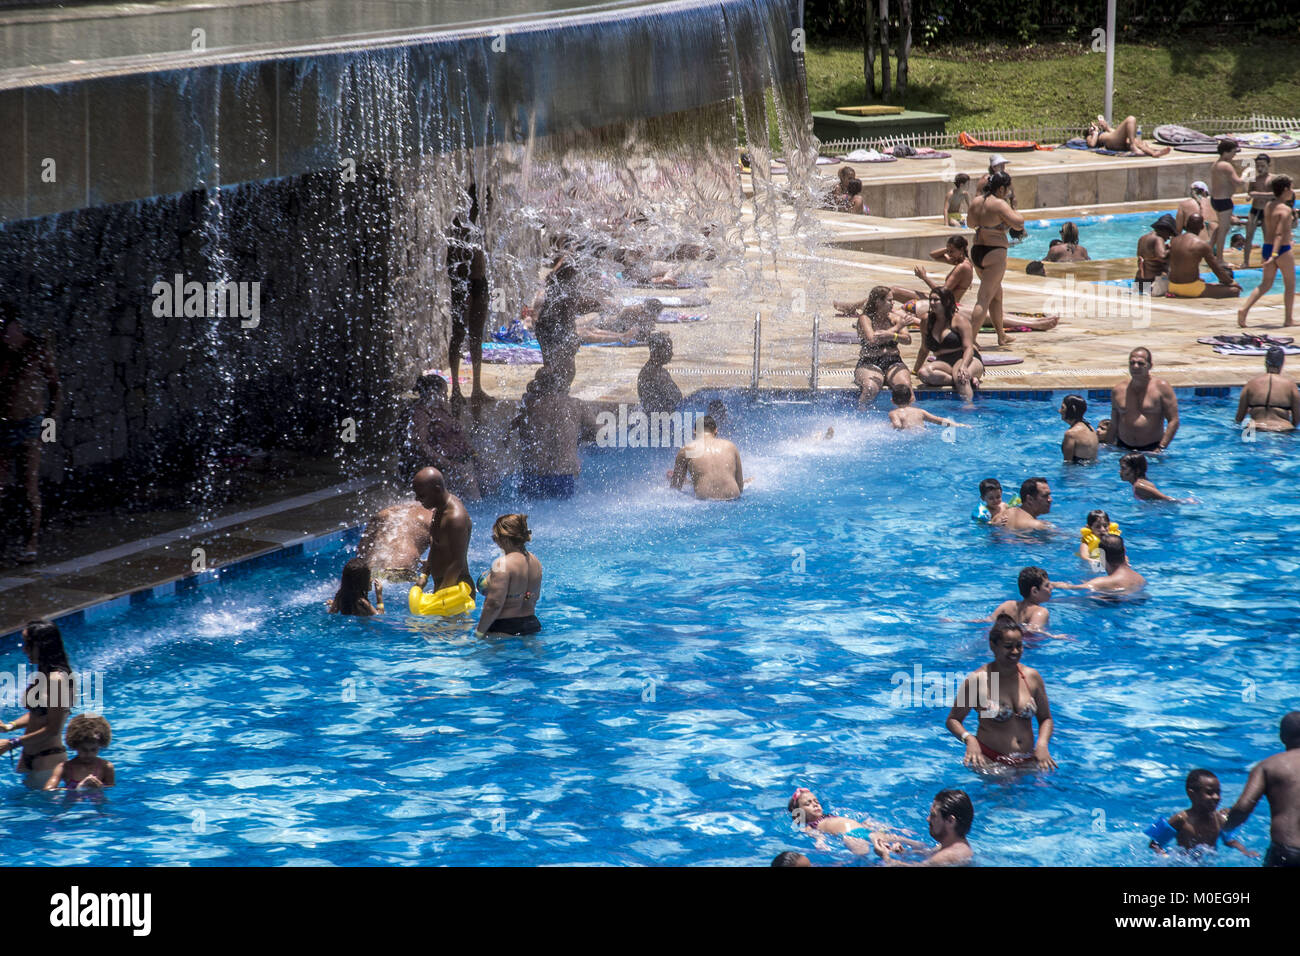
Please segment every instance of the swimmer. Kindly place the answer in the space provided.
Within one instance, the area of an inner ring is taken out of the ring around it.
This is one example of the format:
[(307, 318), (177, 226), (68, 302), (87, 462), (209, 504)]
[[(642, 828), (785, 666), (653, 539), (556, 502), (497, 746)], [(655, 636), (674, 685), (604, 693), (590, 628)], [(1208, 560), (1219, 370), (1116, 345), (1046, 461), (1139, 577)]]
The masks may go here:
[(105, 717), (89, 714), (83, 714), (72, 718), (67, 724), (65, 739), (67, 747), (78, 752), (73, 759), (59, 763), (43, 789), (56, 790), (61, 781), (68, 791), (79, 790), (96, 790), (115, 785), (115, 770), (113, 764), (98, 756), (100, 751), (111, 743), (111, 728)]
[(717, 437), (717, 424), (710, 415), (703, 418), (697, 438), (678, 452), (669, 485), (676, 490), (680, 490), (689, 474), (697, 498), (717, 500), (733, 500), (740, 497), (745, 483), (739, 451), (732, 442)]
[(1225, 239), (1231, 226), (1234, 207), (1233, 195), (1247, 184), (1237, 173), (1232, 162), (1240, 147), (1233, 139), (1220, 139), (1217, 148), (1219, 158), (1211, 167), (1211, 205), (1218, 215), (1218, 223), (1213, 232), (1213, 254), (1217, 257), (1222, 257)]
[(1089, 512), (1086, 518), (1085, 528), (1081, 530), (1082, 541), (1078, 550), (1079, 557), (1085, 561), (1096, 562), (1100, 563), (1100, 539), (1103, 534), (1119, 532), (1112, 530), (1112, 523), (1106, 511), (1098, 509)]
[(1184, 233), (1188, 218), (1199, 215), (1212, 234), (1217, 228), (1218, 216), (1210, 202), (1210, 189), (1206, 183), (1198, 180), (1191, 183), (1189, 187), (1189, 197), (1181, 200), (1176, 209), (1171, 237)]
[(1010, 507), (1003, 499), (1003, 491), (1000, 482), (994, 478), (988, 478), (981, 481), (979, 487), (980, 498), (987, 516), (981, 513), (980, 518), (991, 523), (993, 519), (1002, 517)]
[(859, 845), (854, 847), (847, 839), (846, 844), (858, 854), (867, 853), (875, 834), (871, 832), (868, 824), (845, 817), (826, 814), (814, 793), (809, 788), (796, 788), (786, 807), (795, 825), (807, 831), (814, 831), (818, 836), (829, 835), (839, 835), (849, 838)]
[(430, 545), (428, 530), (432, 514), (417, 502), (409, 502), (384, 508), (372, 517), (364, 529), (357, 551), (357, 557), (363, 559), (373, 574), (389, 581), (414, 581), (418, 575), (421, 557)]
[(1028, 479), (1022, 483), (1020, 491), (1021, 504), (1009, 508), (999, 516), (991, 519), (990, 524), (1013, 531), (1027, 531), (1050, 530), (1054, 527), (1049, 523), (1039, 520), (1039, 516), (1050, 512), (1051, 504), (1051, 491), (1046, 478), (1037, 477)]
[(1062, 418), (1069, 426), (1062, 440), (1061, 449), (1064, 463), (1082, 464), (1096, 461), (1099, 442), (1097, 434), (1084, 418), (1087, 410), (1087, 401), (1078, 395), (1068, 395), (1062, 401), (1060, 412)]
[(891, 398), (896, 407), (889, 412), (890, 423), (896, 430), (923, 429), (927, 423), (937, 424), (949, 427), (971, 427), (934, 415), (912, 403), (914, 395), (911, 385), (905, 382), (900, 382), (891, 387)]
[(372, 583), (371, 569), (364, 559), (357, 557), (349, 560), (344, 566), (339, 587), (333, 599), (325, 603), (327, 613), (368, 617), (385, 613), (381, 581), (374, 580), (373, 585), (376, 603), (371, 604), (367, 597)]
[(1021, 569), (1018, 576), (1018, 589), (1021, 595), (1021, 600), (1010, 599), (999, 605), (985, 621), (992, 622), (1003, 616), (1010, 617), (1028, 632), (1045, 633), (1049, 623), (1050, 611), (1043, 605), (1051, 598), (1052, 584), (1046, 571), (1038, 567), (1030, 566)]
[(493, 564), (482, 589), (484, 600), (481, 614), (476, 630), (477, 636), (482, 637), (490, 633), (517, 635), (536, 633), (542, 627), (534, 613), (540, 593), (543, 570), (540, 560), (527, 550), (526, 544), (532, 537), (525, 514), (507, 514), (499, 517), (493, 525), (492, 538), (503, 553)]
[(1128, 563), (1123, 538), (1116, 534), (1106, 533), (1101, 536), (1100, 545), (1105, 564), (1106, 574), (1079, 584), (1056, 583), (1055, 587), (1062, 589), (1099, 591), (1114, 594), (1124, 594), (1133, 593), (1143, 588), (1146, 582), (1144, 577), (1133, 569)]
[[(946, 728), (965, 745), (964, 765), (982, 770), (994, 763), (1014, 767), (1036, 767), (1041, 770), (1055, 769), (1057, 765), (1050, 754), (1049, 747), (1054, 725), (1044, 681), (1037, 671), (1020, 663), (1023, 652), (1023, 631), (1013, 618), (1004, 616), (998, 619), (989, 633), (989, 645), (995, 659), (968, 676), (958, 692), (946, 721)], [(976, 735), (964, 729), (963, 723), (969, 713), (978, 708), (979, 723)], [(1038, 720), (1038, 739), (1034, 740), (1033, 721)]]
[(804, 855), (794, 851), (784, 851), (775, 857), (771, 863), (771, 867), (811, 867), (813, 863)]
[(1253, 237), (1257, 227), (1262, 227), (1265, 219), (1265, 204), (1271, 198), (1270, 181), (1271, 158), (1268, 153), (1262, 152), (1255, 157), (1253, 169), (1246, 170), (1243, 176), (1244, 181), (1252, 184), (1251, 197), (1251, 207), (1247, 216), (1245, 236), (1234, 234), (1229, 241), (1231, 248), (1243, 250), (1243, 267), (1250, 268), (1250, 253), (1253, 246)]
[[(967, 864), (973, 859), (973, 852), (966, 838), (973, 820), (973, 808), (970, 798), (964, 791), (945, 789), (936, 794), (929, 811), (927, 821), (931, 837), (938, 841), (938, 846), (931, 847), (921, 842), (879, 833), (873, 840), (873, 849), (885, 864), (911, 866), (946, 866)], [(925, 860), (914, 863), (894, 859), (890, 855), (908, 849), (923, 850), (926, 855)]]
[(1158, 820), (1146, 832), (1151, 839), (1149, 847), (1164, 856), (1164, 845), (1176, 837), (1179, 847), (1188, 851), (1200, 845), (1216, 846), (1221, 839), (1224, 844), (1251, 858), (1258, 858), (1260, 854), (1245, 847), (1237, 837), (1236, 833), (1225, 828), (1228, 811), (1218, 809), (1221, 798), (1221, 783), (1212, 771), (1197, 768), (1189, 773), (1185, 782), (1185, 790), (1192, 805), (1187, 809), (1174, 814), (1166, 820)]
[(1052, 245), (1045, 260), (1051, 262), (1069, 262), (1088, 261), (1090, 257), (1085, 247), (1079, 244), (1079, 233), (1077, 225), (1072, 222), (1066, 222), (1060, 228), (1061, 241)]
[(1120, 459), (1120, 479), (1131, 484), (1135, 499), (1146, 501), (1157, 501), (1179, 503), (1192, 503), (1191, 498), (1185, 502), (1166, 495), (1158, 490), (1147, 477), (1148, 462), (1145, 455), (1137, 452), (1130, 452)]
[(1293, 431), (1300, 422), (1300, 391), (1293, 380), (1282, 374), (1285, 357), (1284, 349), (1278, 346), (1272, 346), (1267, 351), (1265, 358), (1265, 373), (1250, 380), (1242, 389), (1235, 421), (1241, 423), (1249, 413), (1252, 428), (1264, 431), (1286, 432)]

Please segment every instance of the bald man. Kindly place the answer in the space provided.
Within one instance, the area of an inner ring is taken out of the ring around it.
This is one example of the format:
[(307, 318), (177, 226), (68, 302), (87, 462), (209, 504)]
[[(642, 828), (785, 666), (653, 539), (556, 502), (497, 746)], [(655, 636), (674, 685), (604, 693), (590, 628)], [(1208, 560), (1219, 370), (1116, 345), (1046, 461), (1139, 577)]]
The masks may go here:
[[(446, 489), (442, 473), (438, 469), (430, 467), (419, 471), (412, 482), (416, 500), (433, 514), (429, 526), (430, 550), (416, 585), (433, 593), (462, 584), (468, 585), (471, 599), (475, 592), (475, 585), (468, 568), (468, 550), (472, 529), (472, 521), (462, 501)], [(432, 588), (425, 587), (431, 580)]]

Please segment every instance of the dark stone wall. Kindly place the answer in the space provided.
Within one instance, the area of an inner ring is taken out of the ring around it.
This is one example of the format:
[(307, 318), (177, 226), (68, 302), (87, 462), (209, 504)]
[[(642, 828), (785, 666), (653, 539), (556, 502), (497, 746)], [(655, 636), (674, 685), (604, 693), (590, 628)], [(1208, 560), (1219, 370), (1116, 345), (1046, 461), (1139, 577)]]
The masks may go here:
[[(392, 261), (394, 192), (390, 182), (374, 168), (359, 167), (353, 183), (329, 173), (265, 182), (213, 193), (195, 192), (23, 221), (0, 228), (0, 292), (15, 302), (28, 326), (51, 339), (66, 395), (56, 443), (45, 449), (41, 473), (48, 485), (107, 478), (128, 484), (192, 477), (236, 443), (314, 454), (331, 453), (358, 465), (363, 451), (384, 445), (378, 421), (396, 393), (409, 386), (409, 365), (399, 353), (398, 340), (410, 331), (393, 328)], [(154, 315), (154, 283), (180, 274), (192, 281), (260, 282), (260, 325), (246, 330), (237, 316), (159, 317)], [(344, 448), (338, 437), (344, 417), (357, 419), (357, 444)]]

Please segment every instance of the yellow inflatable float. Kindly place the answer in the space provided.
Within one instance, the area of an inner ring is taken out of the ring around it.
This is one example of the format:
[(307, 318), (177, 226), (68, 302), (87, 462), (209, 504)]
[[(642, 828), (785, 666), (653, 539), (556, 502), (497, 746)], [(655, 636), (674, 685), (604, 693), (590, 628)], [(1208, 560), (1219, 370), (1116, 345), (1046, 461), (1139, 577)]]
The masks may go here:
[(410, 612), (415, 615), (426, 616), (452, 616), (475, 611), (476, 605), (471, 584), (462, 581), (432, 593), (426, 593), (418, 586), (413, 586), (408, 593), (408, 604)]
[[(1081, 540), (1089, 549), (1090, 557), (1094, 560), (1099, 560), (1100, 556), (1100, 538), (1092, 529), (1088, 527), (1081, 528)], [(1120, 527), (1112, 521), (1107, 528), (1107, 532), (1114, 535), (1121, 535)]]

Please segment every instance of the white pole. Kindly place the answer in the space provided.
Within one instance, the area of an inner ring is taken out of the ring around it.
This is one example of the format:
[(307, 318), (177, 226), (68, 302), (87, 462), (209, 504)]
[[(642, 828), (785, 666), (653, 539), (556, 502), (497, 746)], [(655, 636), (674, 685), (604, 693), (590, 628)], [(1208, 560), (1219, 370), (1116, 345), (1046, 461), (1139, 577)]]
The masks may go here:
[(1114, 50), (1116, 30), (1116, 0), (1107, 0), (1107, 19), (1105, 40), (1106, 40), (1105, 54), (1106, 58), (1105, 67), (1105, 107), (1104, 114), (1108, 123), (1113, 123), (1114, 54)]

